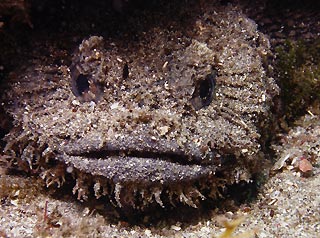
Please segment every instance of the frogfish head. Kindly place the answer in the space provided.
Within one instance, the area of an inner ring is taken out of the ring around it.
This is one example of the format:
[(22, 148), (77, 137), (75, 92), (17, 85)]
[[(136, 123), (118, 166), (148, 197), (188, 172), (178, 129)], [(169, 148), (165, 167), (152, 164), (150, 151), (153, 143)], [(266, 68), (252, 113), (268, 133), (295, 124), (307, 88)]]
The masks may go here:
[(92, 36), (83, 40), (73, 53), (71, 65), (46, 65), (39, 60), (31, 63), (12, 81), (3, 101), (7, 110), (14, 119), (14, 127), (6, 137), (7, 144), (5, 150), (12, 160), (12, 165), (28, 172), (36, 172), (46, 181), (47, 185), (59, 187), (68, 182), (74, 184), (73, 192), (81, 200), (109, 198), (115, 206), (142, 209), (155, 202), (163, 207), (177, 203), (184, 203), (194, 207), (203, 199), (219, 196), (219, 188), (242, 180), (249, 181), (261, 158), (261, 131), (267, 128), (273, 96), (278, 93), (278, 88), (273, 79), (268, 77), (263, 65), (270, 46), (267, 38), (258, 31), (254, 22), (235, 11), (210, 7), (189, 30), (180, 32), (152, 27), (137, 41), (127, 39), (126, 45), (101, 36)]

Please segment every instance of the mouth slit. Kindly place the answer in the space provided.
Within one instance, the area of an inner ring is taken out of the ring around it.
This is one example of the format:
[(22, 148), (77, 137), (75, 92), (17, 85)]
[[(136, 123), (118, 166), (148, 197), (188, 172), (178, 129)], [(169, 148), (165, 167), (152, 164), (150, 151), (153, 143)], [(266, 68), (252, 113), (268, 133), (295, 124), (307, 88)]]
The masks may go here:
[(192, 156), (189, 156), (182, 152), (156, 152), (148, 151), (128, 150), (101, 150), (97, 151), (91, 151), (73, 154), (69, 155), (76, 156), (81, 156), (81, 157), (101, 159), (113, 157), (118, 157), (130, 159), (131, 158), (140, 158), (160, 160), (178, 164), (183, 165), (191, 165), (189, 166), (198, 165), (202, 165), (201, 160), (201, 158), (197, 158)]

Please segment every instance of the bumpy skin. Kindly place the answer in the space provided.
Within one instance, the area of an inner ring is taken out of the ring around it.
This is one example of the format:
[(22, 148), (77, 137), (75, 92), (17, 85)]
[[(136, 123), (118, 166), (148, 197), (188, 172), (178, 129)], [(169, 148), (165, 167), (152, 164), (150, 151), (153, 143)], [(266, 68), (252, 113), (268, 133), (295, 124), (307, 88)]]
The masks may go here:
[(6, 95), (6, 107), (14, 119), (15, 126), (7, 136), (6, 153), (14, 157), (13, 166), (38, 172), (49, 185), (65, 183), (65, 174), (71, 174), (76, 181), (73, 191), (81, 199), (108, 197), (116, 206), (143, 209), (152, 203), (158, 203), (161, 207), (180, 202), (196, 207), (200, 199), (216, 196), (220, 187), (242, 180), (249, 180), (261, 157), (261, 132), (267, 127), (272, 97), (279, 92), (273, 80), (267, 77), (263, 65), (269, 46), (268, 39), (257, 31), (255, 23), (237, 12), (207, 5), (195, 24), (180, 32), (154, 27), (143, 33), (138, 40), (127, 40), (126, 47), (111, 40), (96, 36), (84, 40), (74, 53), (71, 66), (45, 66), (39, 60), (20, 74)]

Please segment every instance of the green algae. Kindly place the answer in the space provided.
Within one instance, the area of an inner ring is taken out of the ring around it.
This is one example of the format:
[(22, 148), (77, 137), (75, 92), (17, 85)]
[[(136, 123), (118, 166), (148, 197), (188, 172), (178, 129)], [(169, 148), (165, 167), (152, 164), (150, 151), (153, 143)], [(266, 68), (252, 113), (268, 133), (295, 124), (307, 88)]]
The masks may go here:
[(292, 122), (300, 116), (306, 113), (306, 112), (311, 105), (318, 105), (320, 101), (320, 39), (312, 42), (301, 41), (295, 42), (287, 40), (283, 45), (276, 47), (277, 62), (275, 67), (278, 79), (278, 82), (281, 88), (281, 96), (283, 104), (283, 112), (285, 120), (290, 124)]

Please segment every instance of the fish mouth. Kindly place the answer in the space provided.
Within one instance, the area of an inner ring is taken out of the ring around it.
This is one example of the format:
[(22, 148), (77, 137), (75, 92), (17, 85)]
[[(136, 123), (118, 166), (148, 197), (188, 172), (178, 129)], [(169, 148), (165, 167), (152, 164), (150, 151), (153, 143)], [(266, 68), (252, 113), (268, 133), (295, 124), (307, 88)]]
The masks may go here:
[(63, 161), (67, 166), (71, 166), (76, 178), (76, 184), (73, 189), (73, 194), (77, 193), (79, 200), (86, 200), (90, 186), (94, 192), (95, 197), (98, 198), (102, 195), (108, 196), (111, 203), (120, 208), (127, 207), (132, 207), (143, 210), (151, 203), (155, 202), (164, 208), (166, 204), (173, 204), (181, 202), (190, 206), (196, 208), (200, 200), (204, 200), (206, 195), (204, 195), (200, 192), (203, 187), (210, 189), (210, 194), (216, 195), (218, 190), (219, 182), (212, 182), (219, 167), (215, 165), (202, 165), (191, 161), (184, 161), (185, 157), (175, 153), (167, 153), (135, 151), (111, 150), (103, 150), (99, 151), (89, 151), (77, 155), (63, 154)]
[(204, 158), (198, 150), (187, 153), (182, 149), (179, 149), (176, 143), (160, 143), (154, 144), (146, 143), (142, 146), (137, 147), (133, 147), (127, 144), (110, 143), (100, 146), (93, 142), (88, 146), (82, 146), (81, 141), (64, 147), (63, 160), (68, 164), (83, 172), (96, 176), (101, 176), (115, 183), (120, 183), (154, 184), (169, 184), (194, 181), (205, 177), (209, 175), (213, 175), (220, 167), (219, 160), (214, 157), (214, 152)]
[(220, 195), (220, 191), (224, 188), (226, 184), (234, 182), (234, 167), (237, 163), (234, 156), (223, 162), (216, 153), (212, 152), (212, 155), (218, 156), (211, 160), (205, 159), (198, 148), (188, 153), (190, 150), (179, 148), (175, 142), (169, 143), (156, 143), (145, 140), (143, 144), (137, 144), (136, 138), (131, 138), (124, 141), (114, 141), (103, 144), (100, 144), (98, 139), (90, 141), (90, 143), (80, 140), (75, 143), (68, 143), (64, 148), (64, 153), (60, 154), (60, 161), (67, 166), (66, 171), (71, 171), (76, 183), (73, 188), (73, 193), (77, 195), (79, 200), (87, 200), (90, 193), (98, 198), (106, 196), (114, 206), (125, 209), (132, 208), (140, 210), (144, 210), (153, 204), (159, 204), (162, 208), (180, 203), (197, 208), (201, 201), (208, 198), (217, 199)]

